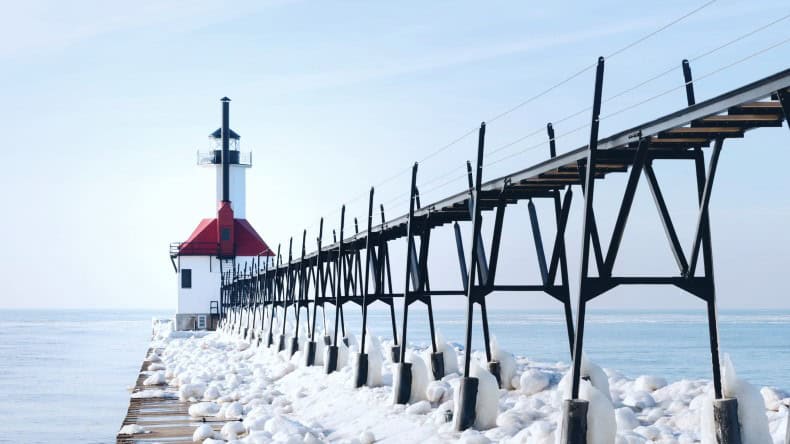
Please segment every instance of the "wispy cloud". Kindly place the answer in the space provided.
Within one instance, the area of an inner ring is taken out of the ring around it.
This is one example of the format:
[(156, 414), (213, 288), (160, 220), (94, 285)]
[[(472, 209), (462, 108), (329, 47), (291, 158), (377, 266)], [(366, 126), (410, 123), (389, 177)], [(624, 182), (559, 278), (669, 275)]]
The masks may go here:
[(11, 2), (3, 7), (3, 17), (0, 21), (0, 57), (16, 56), (29, 52), (59, 51), (81, 42), (107, 35), (141, 28), (158, 27), (160, 31), (177, 32), (228, 20), (268, 7), (290, 3), (290, 0), (271, 0), (264, 2), (234, 2), (230, 8), (225, 3), (208, 0), (178, 0), (174, 1), (138, 0), (131, 2), (111, 2), (99, 0), (54, 1), (42, 0), (28, 0), (20, 2)]

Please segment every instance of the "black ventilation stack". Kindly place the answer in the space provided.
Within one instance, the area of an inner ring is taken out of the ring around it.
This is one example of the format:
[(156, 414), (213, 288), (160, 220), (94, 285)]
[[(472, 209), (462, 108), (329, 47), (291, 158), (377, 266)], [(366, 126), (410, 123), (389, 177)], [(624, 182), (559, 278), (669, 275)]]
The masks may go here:
[(230, 133), (229, 124), (229, 102), (231, 101), (228, 97), (224, 97), (221, 99), (222, 105), (222, 129), (221, 133), (222, 141), (222, 154), (221, 158), (222, 164), (222, 202), (229, 202), (229, 163), (230, 165), (229, 140)]

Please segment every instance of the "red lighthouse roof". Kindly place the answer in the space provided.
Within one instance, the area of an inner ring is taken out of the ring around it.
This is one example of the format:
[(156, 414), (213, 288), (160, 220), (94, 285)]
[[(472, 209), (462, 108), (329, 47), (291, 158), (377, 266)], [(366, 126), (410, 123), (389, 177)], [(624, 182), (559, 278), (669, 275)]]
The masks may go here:
[[(218, 255), (220, 242), (217, 218), (202, 220), (187, 240), (181, 244), (178, 250), (178, 254), (184, 256)], [(272, 251), (246, 219), (234, 219), (234, 241), (235, 256), (275, 256)]]

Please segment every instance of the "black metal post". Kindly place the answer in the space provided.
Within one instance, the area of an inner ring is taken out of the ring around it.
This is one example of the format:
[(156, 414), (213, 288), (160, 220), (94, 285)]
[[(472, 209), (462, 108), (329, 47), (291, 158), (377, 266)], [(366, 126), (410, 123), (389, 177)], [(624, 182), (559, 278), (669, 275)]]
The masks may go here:
[(343, 205), (341, 211), (340, 238), (338, 248), (337, 266), (335, 279), (336, 283), (335, 304), (335, 319), (333, 343), (328, 346), (327, 362), (325, 364), (325, 370), (327, 374), (331, 373), (337, 370), (338, 362), (338, 328), (340, 321), (340, 317), (342, 309), (341, 292), (342, 292), (344, 252), (344, 237), (345, 211), (345, 205)]
[[(366, 262), (364, 277), (364, 283), (362, 297), (362, 327), (360, 349), (357, 365), (355, 379), (355, 386), (358, 387), (367, 384), (368, 362), (368, 356), (366, 352), (365, 346), (367, 330), (368, 298), (369, 288), (369, 274), (371, 266), (372, 252), (372, 233), (371, 233), (373, 213), (373, 209), (374, 187), (370, 188), (367, 225), (366, 248), (365, 258)], [(373, 352), (378, 354), (378, 351)]]
[[(459, 410), (456, 414), (455, 427), (459, 431), (467, 429), (473, 425), (476, 417), (476, 407), (478, 379), (470, 376), (473, 319), (474, 303), (476, 302), (478, 289), (475, 285), (475, 276), (478, 263), (477, 258), (477, 248), (480, 241), (482, 220), (480, 205), (480, 193), (482, 185), (482, 178), (485, 136), (485, 122), (480, 125), (478, 142), (477, 163), (477, 173), (474, 187), (470, 196), (469, 203), (472, 207), (473, 228), (468, 279), (466, 288), (467, 306), (464, 371), (459, 392)], [(481, 279), (480, 285), (485, 284)]]
[(222, 202), (229, 202), (229, 167), (230, 161), (229, 156), (229, 105), (230, 99), (226, 97), (221, 98), (222, 106), (222, 129), (221, 133), (222, 141)]
[(685, 59), (682, 62), (682, 67), (685, 85), (685, 89), (687, 98), (687, 102), (688, 106), (692, 106), (696, 103), (695, 98), (693, 82), (692, 76), (690, 68), (689, 61)]
[(592, 224), (594, 219), (593, 198), (597, 156), (598, 133), (604, 70), (604, 57), (599, 57), (597, 65), (591, 122), (590, 138), (588, 148), (584, 182), (584, 197), (585, 201), (582, 227), (583, 231), (577, 317), (577, 324), (575, 332), (573, 360), (571, 376), (572, 382), (571, 399), (566, 401), (564, 405), (564, 425), (560, 442), (564, 444), (584, 444), (586, 440), (581, 443), (572, 441), (578, 436), (586, 436), (586, 419), (580, 420), (574, 412), (587, 411), (582, 407), (583, 401), (578, 400), (581, 374), (581, 366), (585, 313), (587, 299), (593, 296), (588, 278), (589, 266), (590, 243), (592, 236)]
[(395, 402), (398, 404), (407, 404), (410, 398), (412, 378), (411, 369), (411, 363), (405, 362), (405, 355), (408, 342), (407, 337), (408, 311), (410, 300), (410, 273), (413, 258), (411, 252), (414, 234), (414, 217), (416, 190), (416, 181), (418, 168), (418, 164), (414, 163), (412, 171), (409, 199), (409, 208), (406, 233), (407, 242), (406, 269), (403, 293), (404, 295), (404, 311), (402, 323), (402, 331), (400, 355), (400, 362), (398, 365), (398, 376), (394, 383)]

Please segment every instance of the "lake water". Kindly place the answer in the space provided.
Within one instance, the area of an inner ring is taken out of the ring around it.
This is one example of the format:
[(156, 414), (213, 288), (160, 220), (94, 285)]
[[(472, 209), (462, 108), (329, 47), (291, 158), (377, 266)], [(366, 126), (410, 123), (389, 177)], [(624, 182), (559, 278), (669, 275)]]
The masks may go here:
[[(150, 337), (151, 318), (164, 313), (141, 311), (48, 311), (0, 310), (0, 418), (4, 418), (0, 442), (51, 443), (75, 442), (92, 443), (112, 443), (128, 406), (128, 386), (133, 385)], [(585, 350), (595, 362), (633, 377), (643, 374), (660, 375), (671, 381), (682, 378), (711, 378), (705, 312), (679, 311), (646, 312), (590, 311), (586, 325)], [(757, 384), (790, 389), (790, 311), (721, 311), (720, 316), (720, 334), (721, 350), (730, 354), (740, 375)], [(537, 361), (552, 362), (570, 360), (563, 318), (559, 312), (510, 310), (495, 310), (488, 314), (492, 332), (505, 349)], [(448, 341), (463, 343), (465, 319), (464, 311), (442, 310), (436, 312), (437, 326)], [(409, 315), (409, 341), (418, 344), (428, 344), (427, 316), (417, 306)], [(377, 336), (390, 332), (388, 312), (371, 311), (370, 327)], [(349, 309), (346, 318), (349, 330), (358, 332), (358, 320)], [(476, 326), (475, 348), (481, 347), (479, 322)]]

